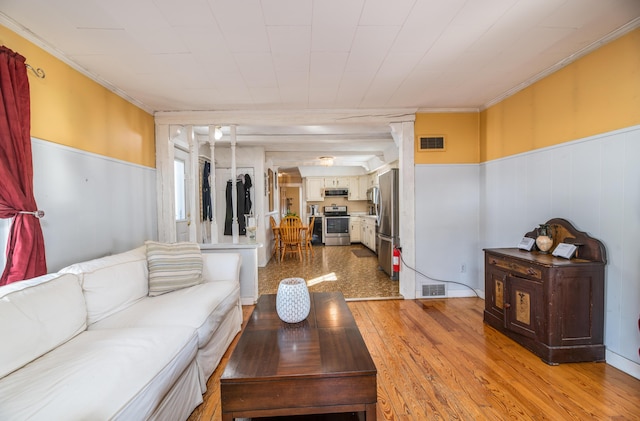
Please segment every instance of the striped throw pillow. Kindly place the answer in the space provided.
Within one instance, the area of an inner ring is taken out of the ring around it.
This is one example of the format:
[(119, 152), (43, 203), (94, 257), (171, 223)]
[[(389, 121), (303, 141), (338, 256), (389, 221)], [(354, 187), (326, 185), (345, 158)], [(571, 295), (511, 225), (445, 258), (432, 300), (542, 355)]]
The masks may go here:
[(202, 274), (203, 262), (200, 249), (197, 243), (182, 242), (180, 243), (162, 243), (151, 241), (146, 241), (146, 247), (147, 261), (149, 273), (149, 296), (155, 296), (180, 289), (196, 285), (203, 282)]

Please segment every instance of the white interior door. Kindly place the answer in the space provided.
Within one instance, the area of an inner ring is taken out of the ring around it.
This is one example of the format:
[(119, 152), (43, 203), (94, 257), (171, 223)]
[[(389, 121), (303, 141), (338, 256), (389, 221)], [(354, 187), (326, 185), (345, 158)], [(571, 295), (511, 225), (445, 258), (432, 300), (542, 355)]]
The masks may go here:
[(176, 240), (179, 242), (189, 241), (189, 226), (191, 222), (191, 215), (188, 197), (188, 188), (187, 183), (190, 170), (189, 157), (188, 153), (180, 149), (175, 148), (174, 167), (175, 205), (176, 231)]

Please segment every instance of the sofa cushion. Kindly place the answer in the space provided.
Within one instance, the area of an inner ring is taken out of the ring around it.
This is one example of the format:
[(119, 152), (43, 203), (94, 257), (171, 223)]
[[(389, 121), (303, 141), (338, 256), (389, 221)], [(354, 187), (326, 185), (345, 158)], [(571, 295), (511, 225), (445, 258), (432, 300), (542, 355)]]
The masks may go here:
[(110, 329), (84, 332), (21, 369), (0, 380), (0, 418), (10, 420), (74, 420), (149, 419), (164, 397), (187, 368), (192, 365), (197, 351), (195, 331), (188, 328), (164, 327), (140, 329)]
[(202, 283), (203, 279), (202, 274), (202, 269), (203, 265), (201, 252), (197, 243), (184, 242), (176, 243), (162, 243), (151, 241), (146, 241), (146, 250), (149, 275), (149, 296), (155, 296)]
[(84, 262), (77, 263), (60, 270), (60, 272), (76, 274), (80, 279), (87, 306), (88, 324), (94, 323), (129, 306), (141, 298), (147, 296), (148, 289), (146, 253), (145, 247), (141, 246), (133, 250)]
[(71, 274), (51, 274), (15, 283), (0, 288), (0, 354), (0, 378), (8, 374), (64, 343), (86, 329), (87, 312), (84, 299), (78, 278)]
[(240, 292), (238, 281), (219, 281), (210, 283), (205, 283), (176, 291), (156, 297), (148, 297), (139, 301), (130, 307), (99, 322), (89, 327), (89, 329), (102, 329), (159, 326), (187, 326), (197, 330), (198, 338), (198, 343), (200, 347), (207, 343), (223, 319), (232, 307), (238, 305)]

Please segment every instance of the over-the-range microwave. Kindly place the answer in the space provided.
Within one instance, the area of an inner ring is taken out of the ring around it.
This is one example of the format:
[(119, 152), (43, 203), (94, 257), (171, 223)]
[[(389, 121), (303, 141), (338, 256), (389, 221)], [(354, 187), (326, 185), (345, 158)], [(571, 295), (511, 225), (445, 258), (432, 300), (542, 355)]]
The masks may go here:
[(347, 188), (325, 188), (324, 191), (324, 197), (348, 197), (349, 192)]

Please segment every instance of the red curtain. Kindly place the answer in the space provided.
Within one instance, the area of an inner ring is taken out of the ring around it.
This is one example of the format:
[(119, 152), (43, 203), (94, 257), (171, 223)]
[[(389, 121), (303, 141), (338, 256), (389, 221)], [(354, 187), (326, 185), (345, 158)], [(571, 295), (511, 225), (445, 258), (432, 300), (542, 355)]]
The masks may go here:
[(33, 169), (30, 130), (30, 100), (29, 85), (24, 57), (0, 45), (0, 218), (13, 218), (7, 245), (6, 265), (0, 281), (1, 285), (38, 276), (47, 273), (43, 235), (39, 219), (32, 214), (38, 210), (33, 193)]

